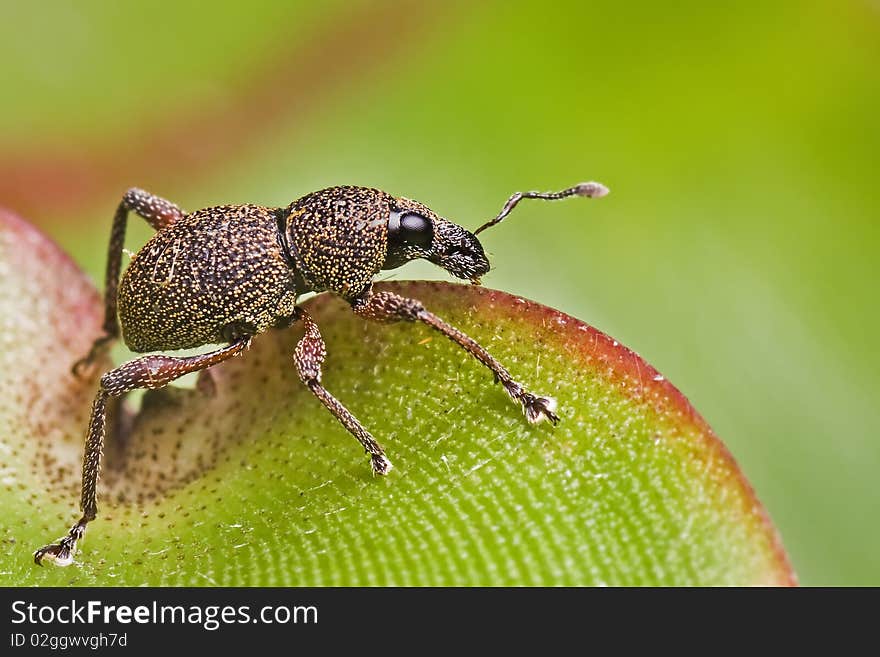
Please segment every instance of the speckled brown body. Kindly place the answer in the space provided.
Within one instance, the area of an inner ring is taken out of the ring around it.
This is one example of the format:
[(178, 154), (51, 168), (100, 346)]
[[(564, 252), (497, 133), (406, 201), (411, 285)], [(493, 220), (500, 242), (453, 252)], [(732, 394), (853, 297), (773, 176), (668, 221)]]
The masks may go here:
[(207, 344), (225, 342), (239, 333), (256, 334), (293, 315), (296, 298), (295, 276), (284, 254), (278, 231), (277, 215), (274, 210), (254, 205), (209, 207), (189, 214), (154, 235), (133, 259), (124, 273), (118, 292), (118, 310), (124, 341), (135, 352), (192, 348)]
[[(47, 558), (58, 565), (69, 565), (87, 525), (97, 516), (97, 486), (107, 429), (108, 400), (138, 389), (158, 389), (187, 374), (200, 372), (245, 352), (254, 337), (269, 328), (301, 322), (306, 329), (293, 354), (293, 364), (301, 380), (333, 416), (356, 438), (369, 456), (374, 474), (387, 475), (392, 467), (381, 446), (353, 414), (322, 385), (322, 367), (328, 351), (316, 323), (296, 304), (298, 295), (311, 291), (329, 291), (346, 298), (355, 314), (375, 322), (421, 322), (443, 334), (488, 368), (531, 423), (546, 419), (556, 424), (555, 400), (532, 394), (477, 342), (427, 310), (419, 301), (386, 292), (372, 293), (371, 284), (379, 270), (395, 268), (422, 257), (458, 277), (477, 283), (490, 266), (477, 236), (418, 202), (367, 187), (337, 186), (311, 193), (280, 209), (247, 204), (215, 206), (188, 214), (175, 204), (136, 187), (126, 191), (114, 215), (108, 249), (103, 334), (96, 338), (88, 354), (73, 365), (74, 375), (89, 369), (121, 334), (132, 351), (145, 352), (185, 349), (226, 342), (226, 346), (202, 354), (186, 356), (147, 354), (119, 366), (101, 376), (87, 431), (80, 505), (83, 515), (65, 536), (33, 553), (37, 565)], [(138, 213), (158, 232), (135, 256), (119, 281), (128, 212)], [(596, 183), (584, 183), (560, 192), (513, 194), (498, 216), (479, 230), (500, 222), (522, 198), (562, 199), (571, 196), (602, 196), (608, 190)]]

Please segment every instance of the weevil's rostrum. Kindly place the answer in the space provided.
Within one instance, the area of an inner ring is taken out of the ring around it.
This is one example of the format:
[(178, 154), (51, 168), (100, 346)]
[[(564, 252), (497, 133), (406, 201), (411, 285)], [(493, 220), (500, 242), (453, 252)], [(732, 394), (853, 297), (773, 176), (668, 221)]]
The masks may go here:
[[(372, 292), (371, 283), (380, 270), (396, 268), (415, 258), (427, 259), (455, 276), (477, 283), (490, 267), (476, 234), (502, 221), (523, 198), (554, 200), (572, 196), (601, 197), (609, 190), (599, 183), (583, 183), (556, 193), (525, 192), (512, 195), (497, 216), (473, 233), (440, 216), (421, 203), (371, 188), (347, 186), (327, 188), (302, 197), (286, 207), (274, 208), (252, 205), (223, 205), (186, 213), (174, 204), (137, 188), (127, 191), (118, 207), (112, 225), (105, 282), (105, 321), (90, 353), (72, 366), (76, 375), (88, 370), (120, 335), (134, 352), (170, 351), (224, 343), (219, 349), (195, 356), (144, 355), (102, 375), (86, 435), (81, 501), (82, 517), (63, 538), (34, 552), (36, 564), (48, 559), (61, 566), (70, 564), (87, 524), (97, 516), (97, 485), (106, 434), (107, 400), (140, 388), (160, 388), (188, 373), (200, 371), (245, 352), (254, 337), (272, 327), (284, 328), (301, 321), (306, 329), (291, 357), (299, 378), (366, 450), (375, 474), (386, 475), (392, 464), (370, 432), (323, 386), (321, 366), (327, 354), (317, 323), (296, 304), (299, 296), (308, 292), (332, 292), (344, 298), (358, 316), (376, 322), (420, 321), (448, 337), (489, 369), (511, 398), (521, 406), (528, 421), (558, 421), (555, 400), (531, 393), (478, 343), (425, 308), (419, 301), (387, 292)], [(133, 258), (119, 281), (128, 211), (136, 212), (158, 231)]]

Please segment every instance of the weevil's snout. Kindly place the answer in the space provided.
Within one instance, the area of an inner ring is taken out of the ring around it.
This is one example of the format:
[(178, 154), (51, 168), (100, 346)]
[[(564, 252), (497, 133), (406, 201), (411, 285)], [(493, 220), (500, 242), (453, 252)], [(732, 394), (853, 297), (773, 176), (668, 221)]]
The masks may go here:
[(478, 278), (489, 271), (490, 265), (478, 238), (471, 232), (439, 216), (424, 205), (406, 198), (397, 198), (388, 221), (388, 249), (382, 269), (394, 269), (413, 259), (423, 258), (441, 267), (456, 277), (476, 282)]
[(441, 219), (435, 226), (435, 234), (433, 244), (433, 252), (427, 259), (457, 277), (474, 281), (489, 271), (490, 265), (483, 248), (477, 237), (469, 231), (455, 224)]

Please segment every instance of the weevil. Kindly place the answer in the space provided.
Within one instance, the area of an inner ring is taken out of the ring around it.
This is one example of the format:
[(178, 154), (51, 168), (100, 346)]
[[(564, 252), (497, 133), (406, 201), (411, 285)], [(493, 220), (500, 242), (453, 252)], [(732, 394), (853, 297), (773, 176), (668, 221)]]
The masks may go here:
[[(532, 424), (543, 419), (558, 423), (555, 399), (530, 392), (478, 343), (425, 308), (418, 300), (372, 290), (372, 281), (381, 270), (395, 269), (414, 259), (424, 258), (459, 278), (476, 283), (491, 268), (477, 234), (503, 220), (522, 199), (556, 200), (576, 196), (598, 198), (609, 192), (601, 183), (587, 182), (553, 193), (531, 192), (512, 194), (498, 215), (472, 233), (413, 200), (366, 187), (336, 186), (311, 193), (282, 208), (253, 205), (223, 205), (186, 213), (175, 204), (135, 187), (125, 193), (114, 215), (107, 257), (103, 331), (86, 355), (72, 366), (77, 377), (90, 370), (120, 335), (133, 352), (173, 351), (223, 343), (220, 349), (193, 356), (144, 355), (103, 374), (92, 407), (84, 449), (80, 506), (83, 515), (63, 538), (34, 552), (35, 563), (48, 559), (61, 566), (72, 564), (78, 542), (97, 513), (97, 487), (105, 438), (107, 401), (136, 389), (157, 389), (188, 373), (201, 371), (245, 352), (254, 337), (272, 327), (287, 327), (302, 321), (305, 333), (294, 349), (293, 362), (300, 379), (368, 453), (374, 474), (387, 475), (393, 467), (380, 445), (350, 411), (326, 390), (321, 380), (326, 351), (318, 326), (296, 300), (307, 292), (332, 292), (346, 300), (356, 315), (377, 322), (419, 321), (442, 333), (489, 369)], [(133, 256), (120, 281), (124, 237), (129, 211), (143, 217), (157, 233)]]

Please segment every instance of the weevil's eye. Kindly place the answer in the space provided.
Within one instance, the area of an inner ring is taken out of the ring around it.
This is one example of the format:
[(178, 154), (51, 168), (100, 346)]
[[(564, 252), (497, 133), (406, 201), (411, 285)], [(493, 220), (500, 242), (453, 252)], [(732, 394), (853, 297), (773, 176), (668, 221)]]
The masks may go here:
[(392, 211), (388, 224), (388, 237), (390, 245), (399, 246), (414, 246), (426, 248), (431, 245), (433, 238), (433, 225), (430, 219), (411, 211)]

